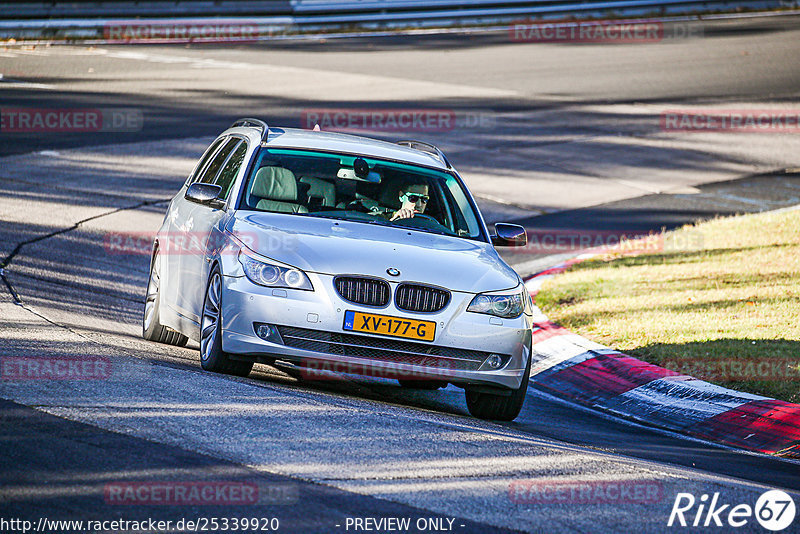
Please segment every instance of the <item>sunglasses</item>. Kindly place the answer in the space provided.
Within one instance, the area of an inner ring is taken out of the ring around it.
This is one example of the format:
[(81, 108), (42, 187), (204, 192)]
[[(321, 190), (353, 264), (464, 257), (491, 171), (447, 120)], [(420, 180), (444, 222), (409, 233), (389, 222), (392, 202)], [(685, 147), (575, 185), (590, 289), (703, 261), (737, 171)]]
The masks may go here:
[(430, 197), (426, 195), (414, 194), (409, 194), (407, 193), (402, 196), (412, 203), (416, 203), (420, 201), (424, 203), (427, 203)]

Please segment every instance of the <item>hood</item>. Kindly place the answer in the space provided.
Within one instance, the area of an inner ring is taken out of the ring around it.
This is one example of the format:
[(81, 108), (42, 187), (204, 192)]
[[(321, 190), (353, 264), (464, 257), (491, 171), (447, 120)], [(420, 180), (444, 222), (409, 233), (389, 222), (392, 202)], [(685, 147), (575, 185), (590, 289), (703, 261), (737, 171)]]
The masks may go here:
[[(373, 276), (396, 282), (409, 281), (431, 284), (457, 291), (473, 293), (509, 289), (519, 285), (519, 276), (500, 259), (492, 245), (488, 243), (394, 227), (314, 217), (247, 211), (236, 212), (226, 229), (243, 239), (252, 250), (264, 256), (309, 272), (331, 275), (350, 274)], [(398, 269), (401, 274), (395, 277), (387, 275), (388, 268)]]

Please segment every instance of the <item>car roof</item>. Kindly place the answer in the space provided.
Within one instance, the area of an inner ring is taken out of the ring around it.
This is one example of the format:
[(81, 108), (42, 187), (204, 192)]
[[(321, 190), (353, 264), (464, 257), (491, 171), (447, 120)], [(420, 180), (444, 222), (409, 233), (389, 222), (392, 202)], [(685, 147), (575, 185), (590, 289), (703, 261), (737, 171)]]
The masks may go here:
[[(316, 150), (330, 152), (338, 152), (399, 161), (431, 167), (447, 171), (448, 165), (433, 153), (388, 142), (356, 135), (291, 128), (270, 127), (268, 136), (261, 146)], [(225, 133), (245, 133), (252, 137), (255, 132), (253, 128), (247, 127), (236, 127), (228, 129)]]

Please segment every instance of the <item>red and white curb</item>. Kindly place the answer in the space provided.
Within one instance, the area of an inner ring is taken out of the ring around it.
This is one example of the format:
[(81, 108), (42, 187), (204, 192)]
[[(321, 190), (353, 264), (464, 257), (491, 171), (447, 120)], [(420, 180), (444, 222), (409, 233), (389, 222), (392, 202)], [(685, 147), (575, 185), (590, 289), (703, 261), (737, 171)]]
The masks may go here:
[[(535, 321), (531, 386), (557, 397), (621, 417), (688, 436), (750, 451), (800, 458), (800, 405), (728, 389), (639, 360), (581, 337), (549, 321), (539, 311)], [(534, 275), (526, 280), (526, 286), (534, 299), (545, 280), (563, 272), (570, 266), (590, 258), (596, 254), (585, 254)]]

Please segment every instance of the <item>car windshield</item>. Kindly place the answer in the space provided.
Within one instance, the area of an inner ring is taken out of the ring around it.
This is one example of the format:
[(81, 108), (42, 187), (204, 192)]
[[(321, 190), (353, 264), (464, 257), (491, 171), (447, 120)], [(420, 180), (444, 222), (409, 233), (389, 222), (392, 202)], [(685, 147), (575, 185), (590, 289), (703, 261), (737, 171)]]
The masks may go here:
[(262, 147), (256, 161), (249, 174), (239, 208), (244, 209), (339, 219), (364, 223), (397, 226), (420, 231), (473, 239), (481, 238), (479, 219), (459, 181), (452, 174), (409, 164), (358, 156), (291, 149), (270, 149)]

